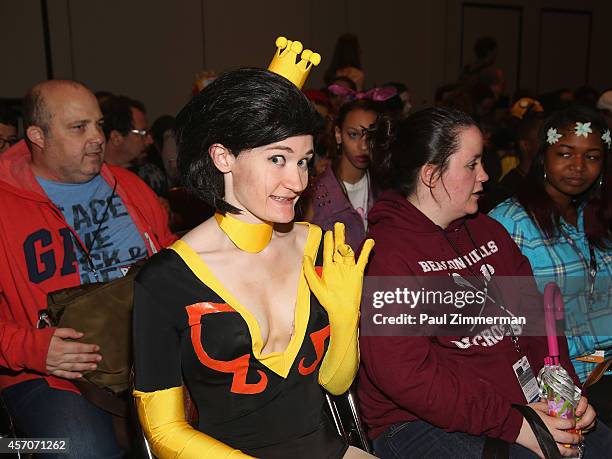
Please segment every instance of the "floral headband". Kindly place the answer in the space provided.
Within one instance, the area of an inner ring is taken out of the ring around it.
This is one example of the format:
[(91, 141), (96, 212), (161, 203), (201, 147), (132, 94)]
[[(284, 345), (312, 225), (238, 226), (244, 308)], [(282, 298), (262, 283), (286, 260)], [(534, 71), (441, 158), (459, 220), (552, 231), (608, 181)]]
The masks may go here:
[[(574, 134), (579, 137), (582, 136), (586, 138), (593, 132), (591, 128), (591, 122), (581, 123), (583, 122), (576, 122), (574, 129)], [(547, 132), (547, 143), (550, 145), (556, 144), (563, 135), (558, 133), (556, 128), (550, 127)], [(612, 144), (612, 140), (611, 136), (610, 129), (608, 129), (601, 135), (601, 139), (606, 143), (608, 148), (610, 148)]]

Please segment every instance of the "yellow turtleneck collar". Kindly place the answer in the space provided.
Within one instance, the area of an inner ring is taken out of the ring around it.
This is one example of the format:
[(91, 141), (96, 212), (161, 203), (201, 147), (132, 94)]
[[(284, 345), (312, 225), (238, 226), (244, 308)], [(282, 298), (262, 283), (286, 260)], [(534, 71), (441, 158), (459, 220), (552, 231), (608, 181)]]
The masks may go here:
[(269, 223), (261, 223), (257, 224), (244, 222), (234, 217), (230, 213), (223, 214), (216, 212), (215, 218), (220, 228), (239, 249), (251, 253), (257, 253), (262, 251), (268, 244), (272, 238), (273, 225)]

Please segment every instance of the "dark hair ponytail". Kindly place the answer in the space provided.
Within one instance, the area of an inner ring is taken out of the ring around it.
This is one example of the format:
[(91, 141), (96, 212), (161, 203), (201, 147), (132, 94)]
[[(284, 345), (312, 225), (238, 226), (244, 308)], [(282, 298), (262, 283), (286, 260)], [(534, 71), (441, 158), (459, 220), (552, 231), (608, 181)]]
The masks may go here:
[(406, 197), (414, 193), (421, 168), (428, 163), (437, 166), (436, 177), (440, 177), (447, 169), (450, 156), (456, 152), (459, 145), (459, 134), (462, 130), (476, 125), (475, 121), (467, 114), (458, 110), (439, 107), (419, 111), (396, 123), (391, 118), (384, 116), (380, 117), (370, 136), (370, 141), (382, 187), (396, 191)]

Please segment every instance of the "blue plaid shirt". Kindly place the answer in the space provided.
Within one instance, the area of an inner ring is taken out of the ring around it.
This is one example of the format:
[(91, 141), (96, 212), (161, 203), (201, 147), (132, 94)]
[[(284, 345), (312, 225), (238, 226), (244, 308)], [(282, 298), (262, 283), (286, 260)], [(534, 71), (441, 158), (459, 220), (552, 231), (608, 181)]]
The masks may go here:
[[(604, 350), (606, 358), (612, 356), (612, 275), (612, 250), (604, 251), (594, 248), (597, 271), (594, 282), (590, 275), (590, 257), (588, 241), (584, 229), (584, 221), (582, 209), (578, 209), (578, 228), (560, 220), (561, 231), (553, 238), (547, 238), (518, 202), (512, 198), (501, 203), (488, 214), (497, 220), (505, 227), (519, 247), (521, 251), (529, 260), (539, 288), (542, 292), (547, 283), (553, 281), (558, 284), (562, 292), (565, 305), (565, 320), (570, 356), (579, 377), (583, 382), (596, 364), (576, 360), (576, 357), (587, 355), (597, 350)], [(595, 290), (590, 294), (591, 286)]]

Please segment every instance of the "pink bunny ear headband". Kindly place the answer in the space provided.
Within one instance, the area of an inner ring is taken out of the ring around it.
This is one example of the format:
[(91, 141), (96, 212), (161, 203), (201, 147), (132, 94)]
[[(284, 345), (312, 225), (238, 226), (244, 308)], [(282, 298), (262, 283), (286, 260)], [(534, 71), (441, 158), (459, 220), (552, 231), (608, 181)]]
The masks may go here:
[(359, 92), (334, 83), (327, 88), (334, 95), (345, 97), (348, 101), (366, 99), (378, 102), (385, 101), (393, 97), (397, 94), (397, 89), (393, 87), (376, 87), (364, 92)]

